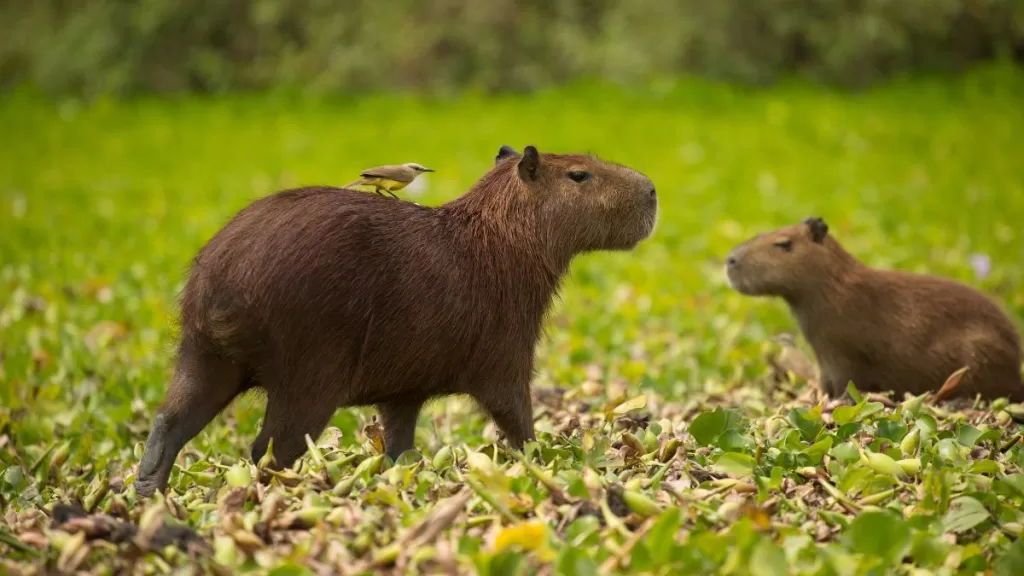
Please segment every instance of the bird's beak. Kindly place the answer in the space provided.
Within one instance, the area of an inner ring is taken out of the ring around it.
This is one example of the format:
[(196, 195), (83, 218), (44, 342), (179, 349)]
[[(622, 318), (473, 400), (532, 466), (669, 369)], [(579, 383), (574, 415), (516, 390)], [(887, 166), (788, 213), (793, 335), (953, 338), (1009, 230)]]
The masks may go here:
[(423, 170), (421, 171), (426, 172), (435, 172), (435, 170), (433, 169), (427, 168), (425, 167), (421, 169)]

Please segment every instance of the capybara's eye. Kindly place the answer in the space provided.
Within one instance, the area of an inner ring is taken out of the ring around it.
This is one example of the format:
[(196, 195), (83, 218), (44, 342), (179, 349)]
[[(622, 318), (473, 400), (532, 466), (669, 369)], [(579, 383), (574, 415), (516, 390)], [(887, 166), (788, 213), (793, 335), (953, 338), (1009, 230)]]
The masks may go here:
[(792, 239), (782, 239), (775, 242), (774, 241), (774, 245), (782, 249), (787, 251), (791, 251), (792, 247)]
[(567, 175), (569, 178), (578, 183), (581, 183), (591, 178), (591, 174), (589, 172), (581, 171), (570, 171)]

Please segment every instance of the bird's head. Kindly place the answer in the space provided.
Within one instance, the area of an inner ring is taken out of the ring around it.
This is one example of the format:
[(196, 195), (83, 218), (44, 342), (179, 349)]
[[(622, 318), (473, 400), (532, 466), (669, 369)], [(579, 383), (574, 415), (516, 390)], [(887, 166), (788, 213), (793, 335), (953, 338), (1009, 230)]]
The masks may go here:
[(414, 170), (420, 173), (430, 172), (434, 172), (434, 170), (421, 165), (422, 164), (412, 162), (404, 164), (405, 166)]

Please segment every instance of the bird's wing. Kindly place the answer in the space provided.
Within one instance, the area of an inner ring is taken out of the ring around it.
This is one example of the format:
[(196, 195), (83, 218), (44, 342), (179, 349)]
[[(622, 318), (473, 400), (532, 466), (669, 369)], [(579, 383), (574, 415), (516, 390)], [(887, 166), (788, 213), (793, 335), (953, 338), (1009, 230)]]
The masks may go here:
[(366, 169), (359, 175), (365, 178), (383, 178), (406, 183), (411, 182), (416, 176), (415, 171), (405, 166), (399, 165), (389, 165)]

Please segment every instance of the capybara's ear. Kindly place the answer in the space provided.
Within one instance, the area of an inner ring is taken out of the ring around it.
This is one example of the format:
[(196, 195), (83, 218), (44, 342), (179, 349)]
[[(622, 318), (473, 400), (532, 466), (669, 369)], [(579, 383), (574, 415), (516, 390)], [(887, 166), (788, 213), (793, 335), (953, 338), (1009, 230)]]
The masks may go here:
[(499, 150), (497, 155), (495, 158), (495, 164), (499, 164), (502, 161), (508, 158), (518, 156), (518, 152), (513, 148), (507, 145), (502, 145)]
[(812, 240), (816, 243), (821, 243), (827, 235), (828, 231), (828, 226), (822, 218), (818, 217), (809, 217), (804, 220), (804, 223), (809, 226)]
[(529, 145), (525, 147), (523, 156), (518, 165), (518, 171), (521, 179), (527, 181), (533, 181), (537, 178), (540, 166), (540, 157), (536, 147)]

